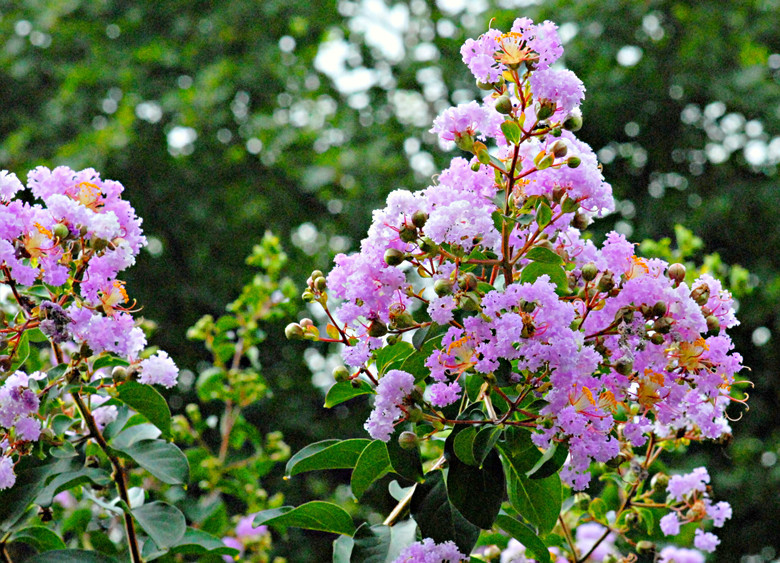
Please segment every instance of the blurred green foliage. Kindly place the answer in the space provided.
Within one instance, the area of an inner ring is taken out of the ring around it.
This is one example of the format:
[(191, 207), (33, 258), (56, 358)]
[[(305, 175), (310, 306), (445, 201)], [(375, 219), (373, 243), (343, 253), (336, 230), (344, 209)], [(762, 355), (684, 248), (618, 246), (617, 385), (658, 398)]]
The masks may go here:
[[(692, 450), (685, 464), (707, 463), (713, 470), (716, 497), (734, 500), (735, 518), (723, 531), (718, 560), (731, 562), (748, 553), (767, 561), (780, 552), (780, 501), (779, 356), (780, 248), (778, 168), (780, 161), (780, 3), (776, 0), (734, 2), (665, 0), (551, 1), (506, 10), (487, 2), (234, 0), (230, 2), (26, 0), (0, 3), (0, 100), (0, 166), (19, 173), (38, 164), (93, 167), (126, 186), (152, 244), (131, 273), (128, 289), (161, 328), (156, 339), (183, 366), (200, 373), (210, 360), (201, 347), (185, 339), (186, 328), (206, 313), (218, 317), (253, 274), (242, 261), (268, 228), (279, 234), (291, 256), (286, 275), (303, 281), (314, 266), (326, 270), (333, 253), (355, 248), (370, 220), (370, 213), (393, 188), (423, 188), (448, 160), (427, 130), (434, 115), (475, 88), (457, 52), (464, 39), (482, 33), (493, 16), (500, 27), (519, 15), (556, 21), (567, 40), (565, 62), (588, 87), (581, 137), (597, 150), (618, 202), (618, 212), (595, 225), (600, 234), (616, 227), (634, 240), (671, 238), (678, 223), (702, 238), (693, 258), (716, 251), (739, 289), (741, 325), (733, 334), (755, 384), (748, 412), (736, 426), (733, 444)], [(293, 451), (313, 441), (331, 436), (364, 435), (356, 422), (366, 413), (321, 410), (322, 396), (303, 363), (304, 347), (281, 340), (282, 323), (269, 322), (267, 339), (254, 356), (272, 393), (246, 407), (243, 415), (263, 433), (280, 429)], [(301, 476), (291, 485), (262, 483), (267, 490), (281, 490), (292, 504), (333, 489), (333, 483)], [(297, 561), (317, 560), (317, 548), (329, 549), (329, 537), (314, 534), (298, 545)], [(194, 389), (184, 388), (170, 398), (175, 411), (195, 399)], [(323, 363), (309, 351), (310, 364)], [(222, 413), (213, 403), (203, 410)], [(314, 379), (326, 386), (321, 372)]]

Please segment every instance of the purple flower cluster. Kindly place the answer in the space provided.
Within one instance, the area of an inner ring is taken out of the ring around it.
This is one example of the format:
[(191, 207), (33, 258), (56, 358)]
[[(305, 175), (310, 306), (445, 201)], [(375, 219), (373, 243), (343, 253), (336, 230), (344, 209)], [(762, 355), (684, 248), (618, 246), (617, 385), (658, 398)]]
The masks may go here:
[(460, 552), (454, 542), (448, 541), (437, 544), (431, 538), (427, 538), (420, 542), (417, 542), (405, 548), (394, 561), (394, 563), (458, 563), (462, 561), (466, 561), (468, 557)]
[(34, 442), (39, 439), (41, 431), (41, 424), (37, 416), (40, 401), (36, 392), (30, 388), (30, 382), (46, 378), (45, 374), (38, 372), (28, 375), (20, 370), (7, 377), (0, 389), (0, 427), (5, 437), (0, 443), (0, 490), (13, 486), (16, 479), (13, 469), (13, 463), (11, 456), (19, 445), (25, 442)]
[(380, 380), (376, 390), (377, 394), (373, 410), (365, 424), (366, 429), (373, 438), (387, 442), (393, 432), (393, 422), (401, 417), (402, 411), (399, 406), (412, 391), (414, 384), (414, 376), (404, 371), (398, 370), (389, 370)]

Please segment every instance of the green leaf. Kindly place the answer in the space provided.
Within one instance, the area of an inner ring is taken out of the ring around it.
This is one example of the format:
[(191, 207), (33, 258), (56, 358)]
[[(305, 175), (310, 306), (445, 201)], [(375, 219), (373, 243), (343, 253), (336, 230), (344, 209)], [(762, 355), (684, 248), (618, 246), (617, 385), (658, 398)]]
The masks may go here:
[(73, 549), (68, 549), (64, 550), (59, 550), (44, 552), (26, 560), (27, 563), (117, 563), (117, 560), (108, 556), (98, 552)]
[(370, 527), (366, 524), (361, 525), (353, 536), (353, 545), (349, 560), (353, 563), (394, 563), (401, 551), (416, 541), (417, 522), (410, 519), (391, 526), (377, 525)]
[(415, 378), (415, 383), (425, 379), (431, 371), (424, 365), (428, 358), (433, 352), (437, 348), (441, 345), (442, 334), (441, 333), (424, 342), (419, 350), (406, 358), (402, 364), (400, 369), (412, 374)]
[(166, 401), (160, 393), (150, 385), (141, 384), (134, 381), (129, 381), (118, 387), (118, 399), (142, 415), (153, 424), (162, 431), (163, 437), (170, 438), (171, 422), (171, 413)]
[(446, 481), (448, 496), (453, 506), (470, 522), (481, 528), (486, 529), (491, 527), (500, 509), (501, 503), (504, 497), (506, 484), (503, 468), (498, 454), (491, 450), (485, 458), (481, 467), (475, 467), (462, 462), (456, 455), (449, 458), (449, 468)]
[(20, 530), (16, 532), (9, 538), (8, 542), (23, 542), (33, 547), (39, 552), (66, 549), (67, 546), (57, 533), (44, 526), (32, 526)]
[(189, 467), (187, 459), (178, 447), (170, 443), (160, 440), (142, 440), (122, 449), (117, 449), (161, 481), (168, 484), (181, 485), (186, 484), (189, 479)]
[[(10, 368), (9, 373), (13, 373), (19, 369), (22, 366), (29, 356), (30, 352), (29, 340), (29, 336), (27, 332), (24, 332), (20, 338), (19, 344), (13, 357), (13, 361)], [(10, 345), (9, 349), (13, 349)]]
[(199, 555), (207, 553), (211, 553), (217, 555), (226, 555), (233, 556), (238, 555), (238, 550), (228, 547), (218, 538), (208, 533), (201, 530), (188, 527), (183, 536), (176, 545), (171, 547), (170, 552), (177, 553)]
[(312, 501), (297, 507), (287, 506), (263, 511), (257, 514), (253, 523), (255, 527), (263, 524), (284, 529), (288, 527), (296, 527), (313, 530), (350, 535), (354, 534), (355, 528), (351, 516), (337, 505), (321, 501)]
[(92, 367), (93, 371), (96, 370), (107, 367), (123, 366), (127, 366), (130, 364), (127, 360), (111, 355), (103, 355), (95, 360)]
[(655, 522), (654, 516), (652, 511), (646, 508), (638, 507), (634, 508), (639, 516), (639, 520), (644, 524), (647, 534), (651, 534), (653, 530)]
[(49, 480), (44, 488), (35, 496), (35, 503), (41, 506), (51, 506), (54, 496), (63, 491), (68, 490), (85, 483), (92, 483), (96, 485), (104, 487), (111, 484), (111, 480), (107, 471), (99, 468), (91, 468), (83, 466), (83, 460), (73, 460), (75, 471), (68, 471), (57, 474), (53, 479)]
[(490, 155), (490, 163), (494, 165), (496, 167), (502, 172), (506, 173), (507, 172), (506, 168), (504, 164), (501, 160), (494, 156)]
[(389, 472), (392, 468), (387, 450), (386, 444), (380, 440), (373, 440), (361, 453), (351, 477), (351, 487), (354, 496), (359, 500), (369, 486)]
[(536, 220), (537, 224), (542, 228), (546, 227), (550, 222), (552, 218), (552, 210), (547, 203), (543, 203), (537, 208)]
[(513, 518), (504, 514), (500, 514), (496, 519), (496, 525), (508, 533), (518, 541), (526, 548), (526, 552), (539, 563), (550, 563), (550, 558), (549, 551), (545, 545), (536, 534), (531, 531), (526, 525)]
[(289, 459), (285, 472), (287, 478), (303, 472), (317, 470), (354, 468), (362, 452), (371, 441), (367, 439), (353, 439), (345, 440), (329, 439), (306, 446)]
[(557, 472), (562, 467), (568, 456), (568, 448), (565, 444), (559, 443), (553, 443), (553, 445), (548, 449), (531, 469), (526, 472), (526, 476), (532, 479), (542, 479), (548, 477)]
[(400, 447), (398, 440), (399, 434), (405, 430), (411, 429), (411, 425), (405, 424), (399, 424), (386, 444), (389, 458), (394, 472), (412, 481), (421, 481), (423, 477), (422, 463), (419, 448), (408, 450)]
[[(327, 394), (324, 406), (327, 408), (331, 408), (348, 400), (361, 395), (370, 394), (374, 394), (375, 392), (372, 386), (368, 383), (360, 379), (356, 379), (351, 382), (350, 381), (335, 383), (329, 390)], [(353, 382), (357, 382), (357, 387), (353, 386)]]
[(594, 520), (598, 522), (602, 522), (605, 520), (607, 512), (607, 506), (604, 500), (597, 497), (591, 501), (588, 507), (588, 513), (592, 516)]
[(350, 563), (351, 554), (354, 547), (354, 541), (350, 536), (342, 535), (334, 540), (333, 545), (333, 557), (332, 559), (333, 563)]
[(494, 448), (504, 429), (496, 426), (490, 425), (482, 428), (478, 431), (472, 446), (474, 458), (476, 459), (478, 465), (481, 465), (490, 451)]
[(524, 257), (537, 262), (547, 263), (560, 265), (563, 263), (563, 259), (555, 252), (547, 248), (537, 246), (529, 250)]
[(509, 144), (517, 144), (520, 139), (521, 130), (517, 123), (513, 121), (504, 121), (501, 125), (501, 129), (506, 139)]
[(417, 486), (411, 500), (410, 507), (411, 514), (419, 526), (422, 538), (430, 537), (437, 543), (448, 541), (453, 541), (462, 553), (470, 553), (476, 543), (480, 533), (480, 529), (465, 518), (449, 501), (442, 471), (436, 471), (425, 475), (425, 482)]
[(159, 548), (166, 549), (176, 545), (184, 536), (186, 529), (186, 519), (178, 508), (163, 502), (155, 501), (133, 509), (131, 513), (142, 529), (152, 538)]
[(556, 523), (562, 506), (562, 489), (559, 476), (554, 474), (544, 479), (529, 479), (524, 474), (513, 471), (511, 464), (507, 462), (508, 484), (508, 491), (511, 504), (522, 516), (537, 528), (540, 534), (545, 534), (551, 531)]
[(475, 458), (473, 450), (474, 441), (477, 434), (477, 430), (474, 426), (470, 426), (457, 433), (453, 441), (453, 451), (459, 460), (468, 465), (475, 466), (479, 466), (479, 461)]
[(113, 448), (121, 450), (143, 440), (153, 440), (159, 437), (161, 433), (158, 427), (148, 423), (144, 423), (126, 428), (110, 441)]
[(409, 342), (401, 341), (391, 346), (387, 346), (379, 349), (375, 355), (375, 361), (378, 373), (380, 376), (390, 369), (400, 365), (405, 359), (415, 351), (414, 347)]
[(559, 291), (568, 291), (568, 279), (565, 270), (559, 265), (542, 262), (532, 262), (524, 267), (521, 274), (521, 283), (533, 283), (536, 279), (545, 274), (549, 276), (551, 282), (557, 285)]

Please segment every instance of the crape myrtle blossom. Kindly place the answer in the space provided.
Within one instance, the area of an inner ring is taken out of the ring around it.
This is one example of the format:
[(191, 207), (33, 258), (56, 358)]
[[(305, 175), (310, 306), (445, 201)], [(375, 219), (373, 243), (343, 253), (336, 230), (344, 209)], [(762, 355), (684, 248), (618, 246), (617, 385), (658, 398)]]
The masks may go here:
[(429, 537), (420, 542), (417, 542), (405, 548), (394, 561), (394, 563), (459, 563), (468, 559), (466, 555), (461, 554), (454, 542), (450, 541), (444, 542), (437, 544)]
[[(507, 34), (492, 30), (466, 43), (460, 51), (486, 97), (442, 111), (430, 131), (463, 151), (427, 188), (417, 191), (397, 190), (388, 195), (385, 207), (374, 212), (368, 234), (355, 254), (339, 254), (327, 279), (312, 275), (304, 299), (321, 304), (328, 318), (327, 337), (320, 337), (317, 327), (291, 325), (288, 336), (341, 343), (343, 360), (354, 369), (346, 376), (355, 386), (368, 384), (377, 395), (365, 427), (372, 438), (388, 442), (400, 422), (418, 431), (417, 439), (437, 441), (458, 424), (498, 428), (497, 454), (505, 462), (512, 426), (548, 457), (560, 452), (557, 471), (562, 481), (578, 492), (589, 486), (595, 468), (638, 467), (642, 456), (646, 471), (668, 442), (723, 438), (732, 431), (725, 410), (735, 400), (731, 391), (743, 362), (726, 330), (737, 324), (732, 296), (715, 277), (689, 275), (683, 265), (637, 255), (637, 246), (613, 230), (598, 244), (584, 232), (591, 221), (615, 210), (615, 202), (594, 150), (575, 136), (583, 121), (579, 108), (586, 90), (573, 72), (549, 67), (563, 54), (554, 24), (519, 18)], [(665, 535), (677, 535), (683, 525), (708, 519), (717, 527), (732, 515), (728, 502), (712, 503), (707, 492), (708, 475), (704, 469), (669, 480), (668, 512), (659, 523)], [(577, 527), (576, 540), (595, 548), (590, 560), (618, 554), (617, 524), (607, 531), (593, 521)], [(699, 532), (695, 544), (708, 552), (718, 543), (712, 534)], [(473, 464), (463, 440), (454, 452)], [(646, 502), (647, 487), (627, 492)]]

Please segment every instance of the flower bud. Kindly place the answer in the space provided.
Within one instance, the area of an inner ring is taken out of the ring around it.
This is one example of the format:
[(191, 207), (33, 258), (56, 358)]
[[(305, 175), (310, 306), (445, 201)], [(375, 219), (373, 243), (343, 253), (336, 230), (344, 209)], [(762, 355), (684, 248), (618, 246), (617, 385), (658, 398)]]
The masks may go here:
[(568, 148), (566, 144), (563, 140), (559, 140), (552, 144), (552, 146), (548, 149), (556, 158), (560, 158), (565, 157), (568, 151)]
[(542, 121), (552, 116), (555, 111), (556, 107), (555, 103), (548, 100), (544, 100), (540, 102), (539, 108), (536, 112), (536, 116), (539, 121)]
[(666, 303), (663, 301), (658, 301), (653, 305), (652, 312), (653, 316), (661, 317), (665, 315), (668, 309)]
[(338, 366), (333, 369), (332, 374), (336, 382), (344, 382), (349, 380), (350, 376), (349, 370), (344, 366)]
[(588, 227), (589, 222), (587, 218), (584, 214), (580, 213), (576, 213), (572, 221), (571, 225), (575, 228), (581, 231)]
[(667, 271), (667, 276), (678, 284), (682, 282), (685, 278), (686, 274), (686, 269), (684, 265), (679, 263), (675, 263), (670, 265)]
[(307, 289), (302, 293), (301, 297), (303, 301), (309, 303), (314, 301), (316, 297), (313, 292), (309, 289)]
[(482, 90), (486, 91), (490, 91), (494, 89), (494, 84), (490, 83), (486, 83), (479, 80), (476, 80), (476, 84), (479, 89)]
[(478, 285), (478, 281), (475, 275), (469, 272), (462, 276), (459, 281), (459, 286), (461, 290), (466, 291), (472, 291), (476, 289)]
[(611, 468), (616, 468), (623, 464), (627, 460), (624, 454), (620, 454), (604, 463)]
[(402, 329), (411, 327), (417, 324), (412, 316), (408, 311), (404, 311), (392, 317), (394, 327), (398, 329)]
[(385, 251), (384, 256), (384, 260), (387, 265), (391, 266), (395, 266), (399, 265), (405, 261), (406, 255), (405, 253), (397, 249), (393, 248), (390, 248)]
[(315, 279), (320, 277), (324, 277), (324, 275), (322, 271), (320, 270), (313, 270), (310, 276), (312, 280), (316, 280)]
[(623, 357), (616, 362), (614, 366), (615, 371), (620, 374), (626, 376), (630, 375), (633, 370), (633, 361), (627, 358)]
[(433, 255), (438, 254), (439, 246), (431, 239), (427, 237), (424, 237), (419, 245), (421, 251), (425, 252), (426, 254)]
[(607, 292), (615, 287), (614, 276), (612, 272), (607, 271), (602, 274), (600, 278), (597, 286), (600, 292)]
[(709, 333), (718, 333), (720, 330), (720, 323), (719, 318), (714, 315), (708, 315), (706, 319), (707, 328)]
[(521, 310), (526, 313), (531, 313), (535, 310), (536, 306), (536, 303), (532, 301), (528, 301), (522, 300), (521, 303)]
[(511, 113), (513, 106), (511, 99), (506, 95), (502, 95), (497, 99), (495, 104), (495, 108), (497, 112), (505, 115)]
[(706, 305), (709, 300), (710, 296), (710, 290), (707, 284), (704, 284), (694, 289), (691, 293), (691, 298), (700, 306)]
[(582, 274), (582, 278), (586, 281), (593, 281), (598, 274), (598, 268), (594, 262), (589, 262), (583, 265), (581, 270)]
[(423, 412), (420, 408), (416, 407), (411, 407), (408, 412), (408, 420), (412, 422), (421, 422), (423, 419)]
[(417, 238), (417, 229), (412, 225), (405, 223), (401, 228), (399, 232), (399, 236), (402, 241), (408, 243), (414, 242)]
[(573, 169), (578, 167), (581, 163), (581, 159), (576, 156), (572, 156), (567, 159), (567, 165), (568, 167)]
[(70, 231), (67, 226), (61, 223), (57, 223), (53, 228), (52, 232), (55, 237), (60, 240), (63, 240), (69, 237)]
[(423, 228), (426, 223), (428, 219), (428, 214), (421, 210), (417, 210), (412, 216), (412, 223), (418, 228)]
[(323, 276), (319, 276), (314, 279), (314, 287), (319, 291), (323, 291), (326, 289), (327, 285), (327, 281), (325, 277)]
[(651, 486), (654, 491), (659, 492), (665, 491), (666, 488), (669, 482), (669, 476), (663, 473), (656, 473), (651, 480)]
[(400, 334), (389, 334), (387, 337), (387, 342), (388, 346), (391, 346), (401, 341), (402, 339), (402, 335)]
[(480, 162), (476, 161), (477, 162), (473, 162), (470, 167), (472, 171), (477, 172), (480, 170), (481, 164)]
[(387, 334), (387, 326), (382, 321), (378, 319), (374, 319), (369, 326), (367, 331), (368, 335), (372, 337), (377, 338), (381, 337)]
[(415, 450), (418, 446), (419, 440), (417, 436), (414, 432), (408, 431), (403, 431), (398, 438), (398, 442), (401, 448), (407, 450)]
[(451, 294), (452, 292), (452, 286), (451, 282), (445, 279), (439, 279), (435, 281), (433, 288), (435, 293), (440, 297)]
[(299, 324), (295, 323), (289, 323), (285, 329), (285, 335), (288, 340), (302, 340), (304, 337), (304, 330)]
[(112, 374), (112, 380), (116, 383), (121, 383), (127, 380), (127, 371), (125, 367), (121, 366), (115, 366), (112, 371), (111, 376)]
[(663, 345), (665, 341), (665, 339), (663, 335), (659, 333), (656, 333), (651, 336), (650, 340), (653, 344), (658, 345)]
[(91, 248), (98, 252), (105, 249), (108, 245), (108, 241), (104, 239), (99, 238), (95, 238), (90, 240), (89, 244)]
[(652, 327), (654, 331), (660, 334), (668, 334), (671, 330), (673, 322), (671, 318), (667, 317), (660, 317), (654, 322)]
[(464, 151), (471, 152), (474, 144), (475, 139), (473, 135), (469, 134), (461, 134), (455, 136), (455, 143), (458, 148)]
[(580, 112), (573, 112), (563, 121), (563, 128), (572, 132), (577, 131), (581, 128), (583, 124), (583, 120), (582, 116)]

